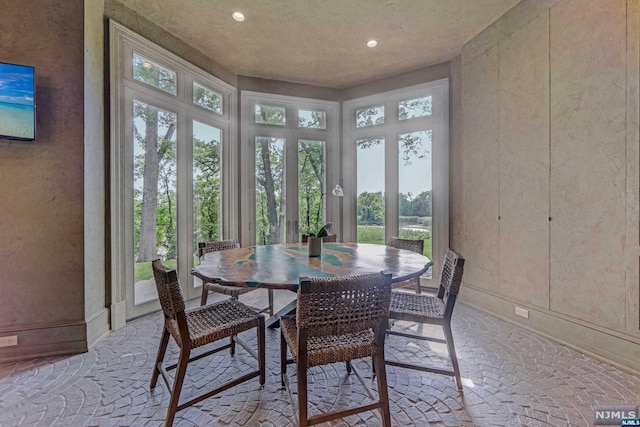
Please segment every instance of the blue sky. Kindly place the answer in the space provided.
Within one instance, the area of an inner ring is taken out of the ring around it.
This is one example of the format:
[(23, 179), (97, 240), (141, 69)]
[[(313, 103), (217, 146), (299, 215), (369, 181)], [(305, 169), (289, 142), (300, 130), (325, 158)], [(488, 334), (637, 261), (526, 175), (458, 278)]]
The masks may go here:
[(30, 67), (0, 63), (0, 102), (21, 104), (24, 105), (34, 105), (34, 82), (33, 69)]

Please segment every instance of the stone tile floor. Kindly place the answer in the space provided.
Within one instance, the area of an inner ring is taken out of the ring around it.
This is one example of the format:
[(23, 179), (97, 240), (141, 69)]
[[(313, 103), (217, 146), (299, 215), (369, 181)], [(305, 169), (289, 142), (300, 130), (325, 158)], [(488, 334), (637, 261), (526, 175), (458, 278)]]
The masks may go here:
[[(548, 340), (540, 336), (460, 303), (454, 312), (453, 329), (464, 385), (464, 394), (459, 393), (452, 378), (391, 367), (387, 368), (393, 426), (461, 426), (568, 425), (583, 426), (593, 424), (593, 405), (638, 405), (640, 401), (640, 378)], [(161, 314), (157, 313), (127, 323), (125, 328), (109, 334), (85, 354), (0, 364), (0, 426), (161, 426), (166, 413), (168, 393), (161, 381), (152, 393), (148, 385), (161, 331)], [(174, 426), (290, 426), (295, 424), (289, 394), (279, 386), (279, 330), (267, 330), (267, 383), (261, 388), (255, 379), (178, 413)], [(367, 400), (356, 378), (347, 374), (343, 363), (309, 370), (309, 392), (311, 413)], [(240, 349), (232, 360), (226, 352), (190, 365), (182, 396), (208, 389), (212, 382), (221, 381), (255, 362)], [(389, 337), (386, 357), (427, 361), (447, 365), (445, 345), (412, 342), (400, 337)], [(336, 426), (380, 426), (378, 411), (352, 416), (330, 424)], [(394, 327), (428, 331), (426, 327), (399, 321)], [(278, 292), (280, 306), (294, 294)], [(368, 361), (360, 361), (357, 365), (368, 374)], [(245, 337), (254, 346), (254, 332)], [(290, 380), (295, 384), (295, 374), (289, 367)], [(178, 354), (172, 342), (172, 355)], [(259, 291), (242, 296), (260, 295)]]

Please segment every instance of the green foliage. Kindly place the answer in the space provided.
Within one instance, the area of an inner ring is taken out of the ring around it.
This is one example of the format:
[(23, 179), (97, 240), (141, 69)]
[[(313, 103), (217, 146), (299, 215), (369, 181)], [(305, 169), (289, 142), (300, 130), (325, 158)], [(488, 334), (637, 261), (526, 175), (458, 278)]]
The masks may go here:
[(256, 242), (263, 245), (281, 243), (285, 238), (282, 226), (285, 212), (285, 197), (284, 190), (285, 186), (284, 161), (284, 139), (259, 137), (256, 144)]
[(277, 107), (262, 105), (255, 105), (255, 123), (267, 124), (282, 125), (286, 123), (286, 113), (285, 109), (281, 107)]
[(193, 89), (193, 100), (194, 104), (198, 105), (215, 112), (222, 113), (222, 96), (217, 93), (199, 85), (200, 84), (195, 83)]
[(399, 232), (399, 237), (409, 239), (419, 239), (424, 240), (424, 249), (423, 254), (431, 259), (432, 259), (432, 249), (431, 232), (427, 230), (402, 228)]
[(400, 219), (400, 224), (417, 224), (420, 222), (418, 222), (420, 217), (416, 216), (400, 216), (399, 221)]
[(425, 158), (429, 153), (429, 148), (432, 138), (432, 134), (431, 130), (414, 132), (399, 135), (400, 155), (405, 165), (410, 165), (412, 160)]
[(334, 223), (330, 222), (321, 227), (318, 231), (317, 233), (309, 233), (310, 237), (319, 237), (317, 238), (327, 237), (331, 231), (333, 224)]
[(420, 217), (418, 220), (418, 224), (431, 228), (432, 224), (432, 217), (428, 216), (430, 217)]
[(400, 193), (399, 198), (399, 214), (402, 216), (416, 216), (423, 217), (432, 215), (432, 194), (431, 190), (421, 192), (417, 197), (413, 198), (411, 193)]
[(321, 227), (324, 219), (325, 183), (324, 143), (320, 141), (312, 141), (302, 140), (299, 142), (298, 159), (298, 176), (299, 198), (298, 206), (299, 214), (299, 229), (301, 233), (312, 234)]
[(194, 138), (193, 142), (194, 162), (193, 188), (194, 200), (194, 231), (194, 253), (196, 252), (198, 242), (212, 241), (221, 239), (220, 230), (221, 226), (220, 217), (220, 191), (221, 177), (220, 154), (220, 141), (216, 140), (204, 141)]
[(169, 70), (154, 63), (134, 53), (133, 58), (133, 73), (134, 79), (172, 94), (176, 94), (176, 75)]
[(384, 224), (384, 198), (382, 192), (363, 192), (358, 195), (357, 204), (358, 224)]
[(363, 243), (381, 244), (385, 244), (385, 227), (365, 226), (357, 226), (357, 241)]
[[(153, 272), (151, 264), (151, 261), (147, 262), (141, 262), (135, 263), (135, 278), (134, 283), (142, 280), (146, 280), (153, 279)], [(177, 269), (177, 261), (174, 257), (174, 259), (167, 259), (162, 261), (164, 265), (170, 268)]]

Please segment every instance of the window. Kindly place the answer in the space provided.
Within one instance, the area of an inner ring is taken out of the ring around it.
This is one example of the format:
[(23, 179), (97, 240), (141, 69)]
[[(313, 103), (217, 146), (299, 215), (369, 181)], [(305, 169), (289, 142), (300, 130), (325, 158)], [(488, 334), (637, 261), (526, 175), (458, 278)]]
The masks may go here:
[(192, 298), (201, 293), (189, 270), (197, 263), (197, 242), (236, 236), (237, 186), (234, 172), (224, 166), (236, 162), (235, 124), (232, 113), (236, 107), (235, 88), (221, 81), (116, 23), (110, 22), (112, 111), (111, 173), (112, 179), (111, 215), (114, 220), (111, 235), (112, 243), (112, 274), (116, 290), (114, 299), (126, 307), (126, 314), (120, 313), (115, 316), (130, 318), (159, 309), (150, 263), (153, 259), (161, 258), (165, 264), (176, 268), (186, 298)]
[(340, 183), (338, 135), (338, 103), (300, 98), (246, 92), (242, 92), (243, 119), (241, 151), (252, 155), (244, 157), (241, 172), (241, 180), (249, 185), (241, 187), (243, 208), (240, 228), (242, 244), (273, 244), (299, 241), (301, 234), (316, 232), (325, 222), (334, 222), (334, 231), (339, 225), (339, 202), (326, 190)]
[(223, 114), (223, 96), (210, 89), (206, 88), (205, 86), (195, 82), (193, 82), (193, 103), (197, 105), (219, 114)]
[[(369, 243), (384, 244), (393, 236), (424, 240), (425, 255), (434, 260), (433, 273), (437, 276), (442, 257), (448, 246), (448, 80), (434, 82), (345, 102), (343, 112), (344, 129), (345, 221), (345, 239)], [(353, 194), (347, 201), (346, 194)]]

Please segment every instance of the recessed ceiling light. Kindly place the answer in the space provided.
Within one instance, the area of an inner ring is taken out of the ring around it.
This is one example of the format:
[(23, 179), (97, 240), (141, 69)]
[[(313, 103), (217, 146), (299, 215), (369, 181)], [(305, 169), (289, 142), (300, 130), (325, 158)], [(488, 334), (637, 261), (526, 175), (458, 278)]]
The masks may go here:
[(367, 42), (367, 46), (371, 48), (376, 47), (378, 43), (377, 42), (377, 41), (372, 39)]
[(245, 17), (243, 13), (239, 12), (234, 12), (232, 15), (233, 19), (239, 22), (240, 22), (244, 21)]

